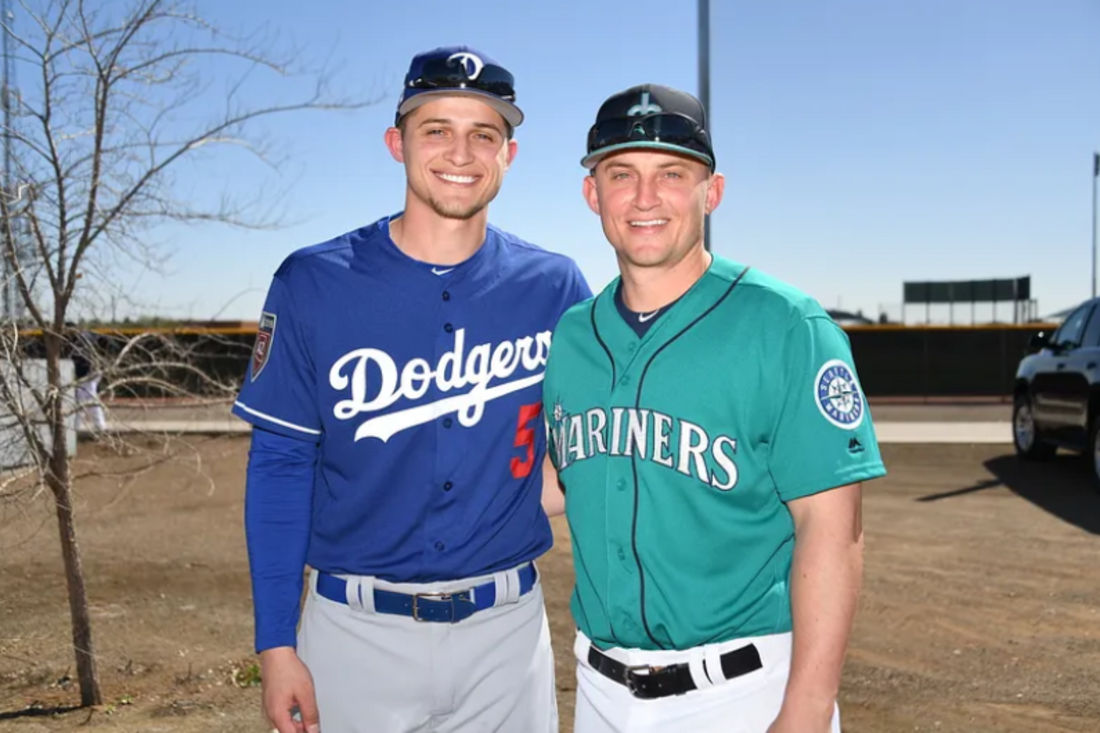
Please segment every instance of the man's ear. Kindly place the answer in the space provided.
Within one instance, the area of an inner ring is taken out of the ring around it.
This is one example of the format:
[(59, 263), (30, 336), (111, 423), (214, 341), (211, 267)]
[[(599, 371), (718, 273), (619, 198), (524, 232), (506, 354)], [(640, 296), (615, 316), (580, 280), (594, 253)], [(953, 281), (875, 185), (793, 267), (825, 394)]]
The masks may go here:
[(403, 133), (398, 127), (391, 127), (386, 130), (384, 137), (385, 144), (391, 155), (397, 162), (404, 163), (403, 138)]
[(583, 195), (590, 208), (595, 214), (600, 215), (599, 194), (598, 196), (597, 184), (594, 171), (585, 177), (584, 176), (582, 189)]
[(506, 161), (505, 166), (506, 170), (510, 168), (518, 152), (518, 143), (515, 139), (511, 139), (506, 142), (507, 148)]
[(724, 194), (724, 189), (725, 179), (723, 174), (719, 173), (714, 173), (710, 178), (706, 198), (706, 212), (709, 216), (720, 204)]

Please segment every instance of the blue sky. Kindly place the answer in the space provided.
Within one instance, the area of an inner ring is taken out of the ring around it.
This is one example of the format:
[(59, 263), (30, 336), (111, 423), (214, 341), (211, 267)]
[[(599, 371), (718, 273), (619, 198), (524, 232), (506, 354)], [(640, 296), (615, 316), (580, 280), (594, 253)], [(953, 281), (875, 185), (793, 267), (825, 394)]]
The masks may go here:
[[(773, 273), (805, 290), (829, 307), (900, 316), (902, 281), (1030, 276), (1040, 314), (1048, 314), (1091, 295), (1092, 155), (1100, 146), (1100, 4), (1093, 0), (926, 0), (915, 2), (856, 0), (712, 0), (711, 61), (712, 133), (727, 184), (725, 200), (711, 221), (714, 251)], [(576, 259), (595, 290), (616, 274), (614, 257), (580, 194), (584, 136), (602, 99), (620, 89), (648, 80), (697, 91), (696, 4), (635, 0), (628, 4), (603, 0), (459, 4), (434, 0), (412, 3), (259, 0), (199, 1), (208, 19), (234, 30), (252, 30), (261, 22), (304, 49), (304, 61), (338, 64), (337, 87), (350, 93), (386, 96), (378, 105), (351, 113), (301, 113), (269, 121), (264, 125), (288, 160), (278, 177), (262, 168), (218, 162), (180, 169), (181, 191), (204, 191), (223, 185), (246, 194), (265, 185), (292, 187), (287, 214), (301, 223), (277, 232), (242, 232), (225, 228), (165, 229), (157, 235), (176, 251), (164, 276), (143, 275), (134, 288), (143, 312), (178, 317), (256, 319), (271, 275), (286, 254), (401, 209), (404, 173), (381, 143), (408, 60), (417, 50), (463, 43), (480, 48), (513, 71), (527, 122), (518, 130), (519, 156), (490, 212), (493, 223)], [(277, 95), (279, 86), (256, 90)]]

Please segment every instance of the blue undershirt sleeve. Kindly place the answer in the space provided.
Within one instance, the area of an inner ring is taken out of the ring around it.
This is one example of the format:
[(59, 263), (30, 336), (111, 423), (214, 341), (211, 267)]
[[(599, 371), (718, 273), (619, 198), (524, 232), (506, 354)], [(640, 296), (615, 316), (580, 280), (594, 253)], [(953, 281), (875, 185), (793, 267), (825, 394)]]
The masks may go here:
[(304, 569), (310, 533), (313, 478), (319, 451), (317, 444), (254, 427), (248, 459), (244, 513), (245, 528), (253, 596), (256, 653), (277, 646), (296, 647), (300, 605), (304, 583)]

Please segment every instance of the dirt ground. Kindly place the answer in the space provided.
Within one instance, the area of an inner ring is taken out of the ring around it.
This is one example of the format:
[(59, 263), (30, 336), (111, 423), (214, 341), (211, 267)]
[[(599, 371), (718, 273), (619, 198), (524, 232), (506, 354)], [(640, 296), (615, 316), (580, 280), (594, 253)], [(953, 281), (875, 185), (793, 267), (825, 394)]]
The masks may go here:
[[(855, 628), (841, 698), (844, 733), (894, 733), (905, 731), (1046, 733), (1100, 731), (1100, 585), (1096, 559), (1100, 550), (1100, 500), (1079, 460), (1065, 456), (1044, 469), (1020, 471), (1007, 445), (884, 445), (890, 476), (867, 487), (865, 506), (867, 546), (865, 591)], [(96, 710), (52, 711), (79, 702), (68, 644), (67, 607), (54, 521), (44, 497), (23, 511), (0, 500), (0, 730), (23, 733), (71, 730), (263, 733), (251, 648), (251, 613), (241, 507), (247, 437), (191, 437), (129, 457), (113, 456), (87, 442), (80, 445), (79, 519), (106, 705)], [(565, 523), (556, 520), (557, 547), (542, 562), (557, 658), (563, 733), (571, 730), (574, 683), (568, 598), (572, 576)], [(112, 475), (151, 461), (157, 463), (135, 478)]]

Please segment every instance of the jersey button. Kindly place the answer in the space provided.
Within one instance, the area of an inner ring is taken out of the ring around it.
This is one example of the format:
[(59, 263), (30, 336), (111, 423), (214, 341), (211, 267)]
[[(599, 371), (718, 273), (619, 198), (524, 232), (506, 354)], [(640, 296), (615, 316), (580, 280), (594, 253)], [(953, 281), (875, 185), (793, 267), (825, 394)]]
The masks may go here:
[(448, 323), (447, 322), (444, 326), (444, 330), (448, 333), (449, 333), (453, 332), (453, 328), (452, 324)]
[(443, 420), (443, 424), (444, 428), (451, 428), (453, 423), (452, 419), (448, 417)]
[(629, 352), (633, 352), (636, 350), (637, 346), (636, 342), (632, 342), (628, 344), (627, 349)]
[(618, 550), (618, 557), (620, 561), (625, 561), (626, 556), (624, 550), (620, 547)]
[(625, 479), (618, 479), (617, 486), (618, 490), (622, 491), (626, 489), (627, 483)]
[(453, 487), (453, 483), (449, 481), (447, 481), (443, 486), (443, 490), (449, 492)]
[(437, 541), (435, 544), (435, 549), (438, 551), (442, 551), (445, 549), (445, 545), (442, 541)]
[(630, 377), (625, 375), (620, 378), (619, 382), (620, 386), (624, 386), (624, 387), (629, 385), (631, 381)]
[(449, 301), (451, 296), (450, 297), (449, 291), (443, 291), (442, 294), (442, 299), (445, 301)]

